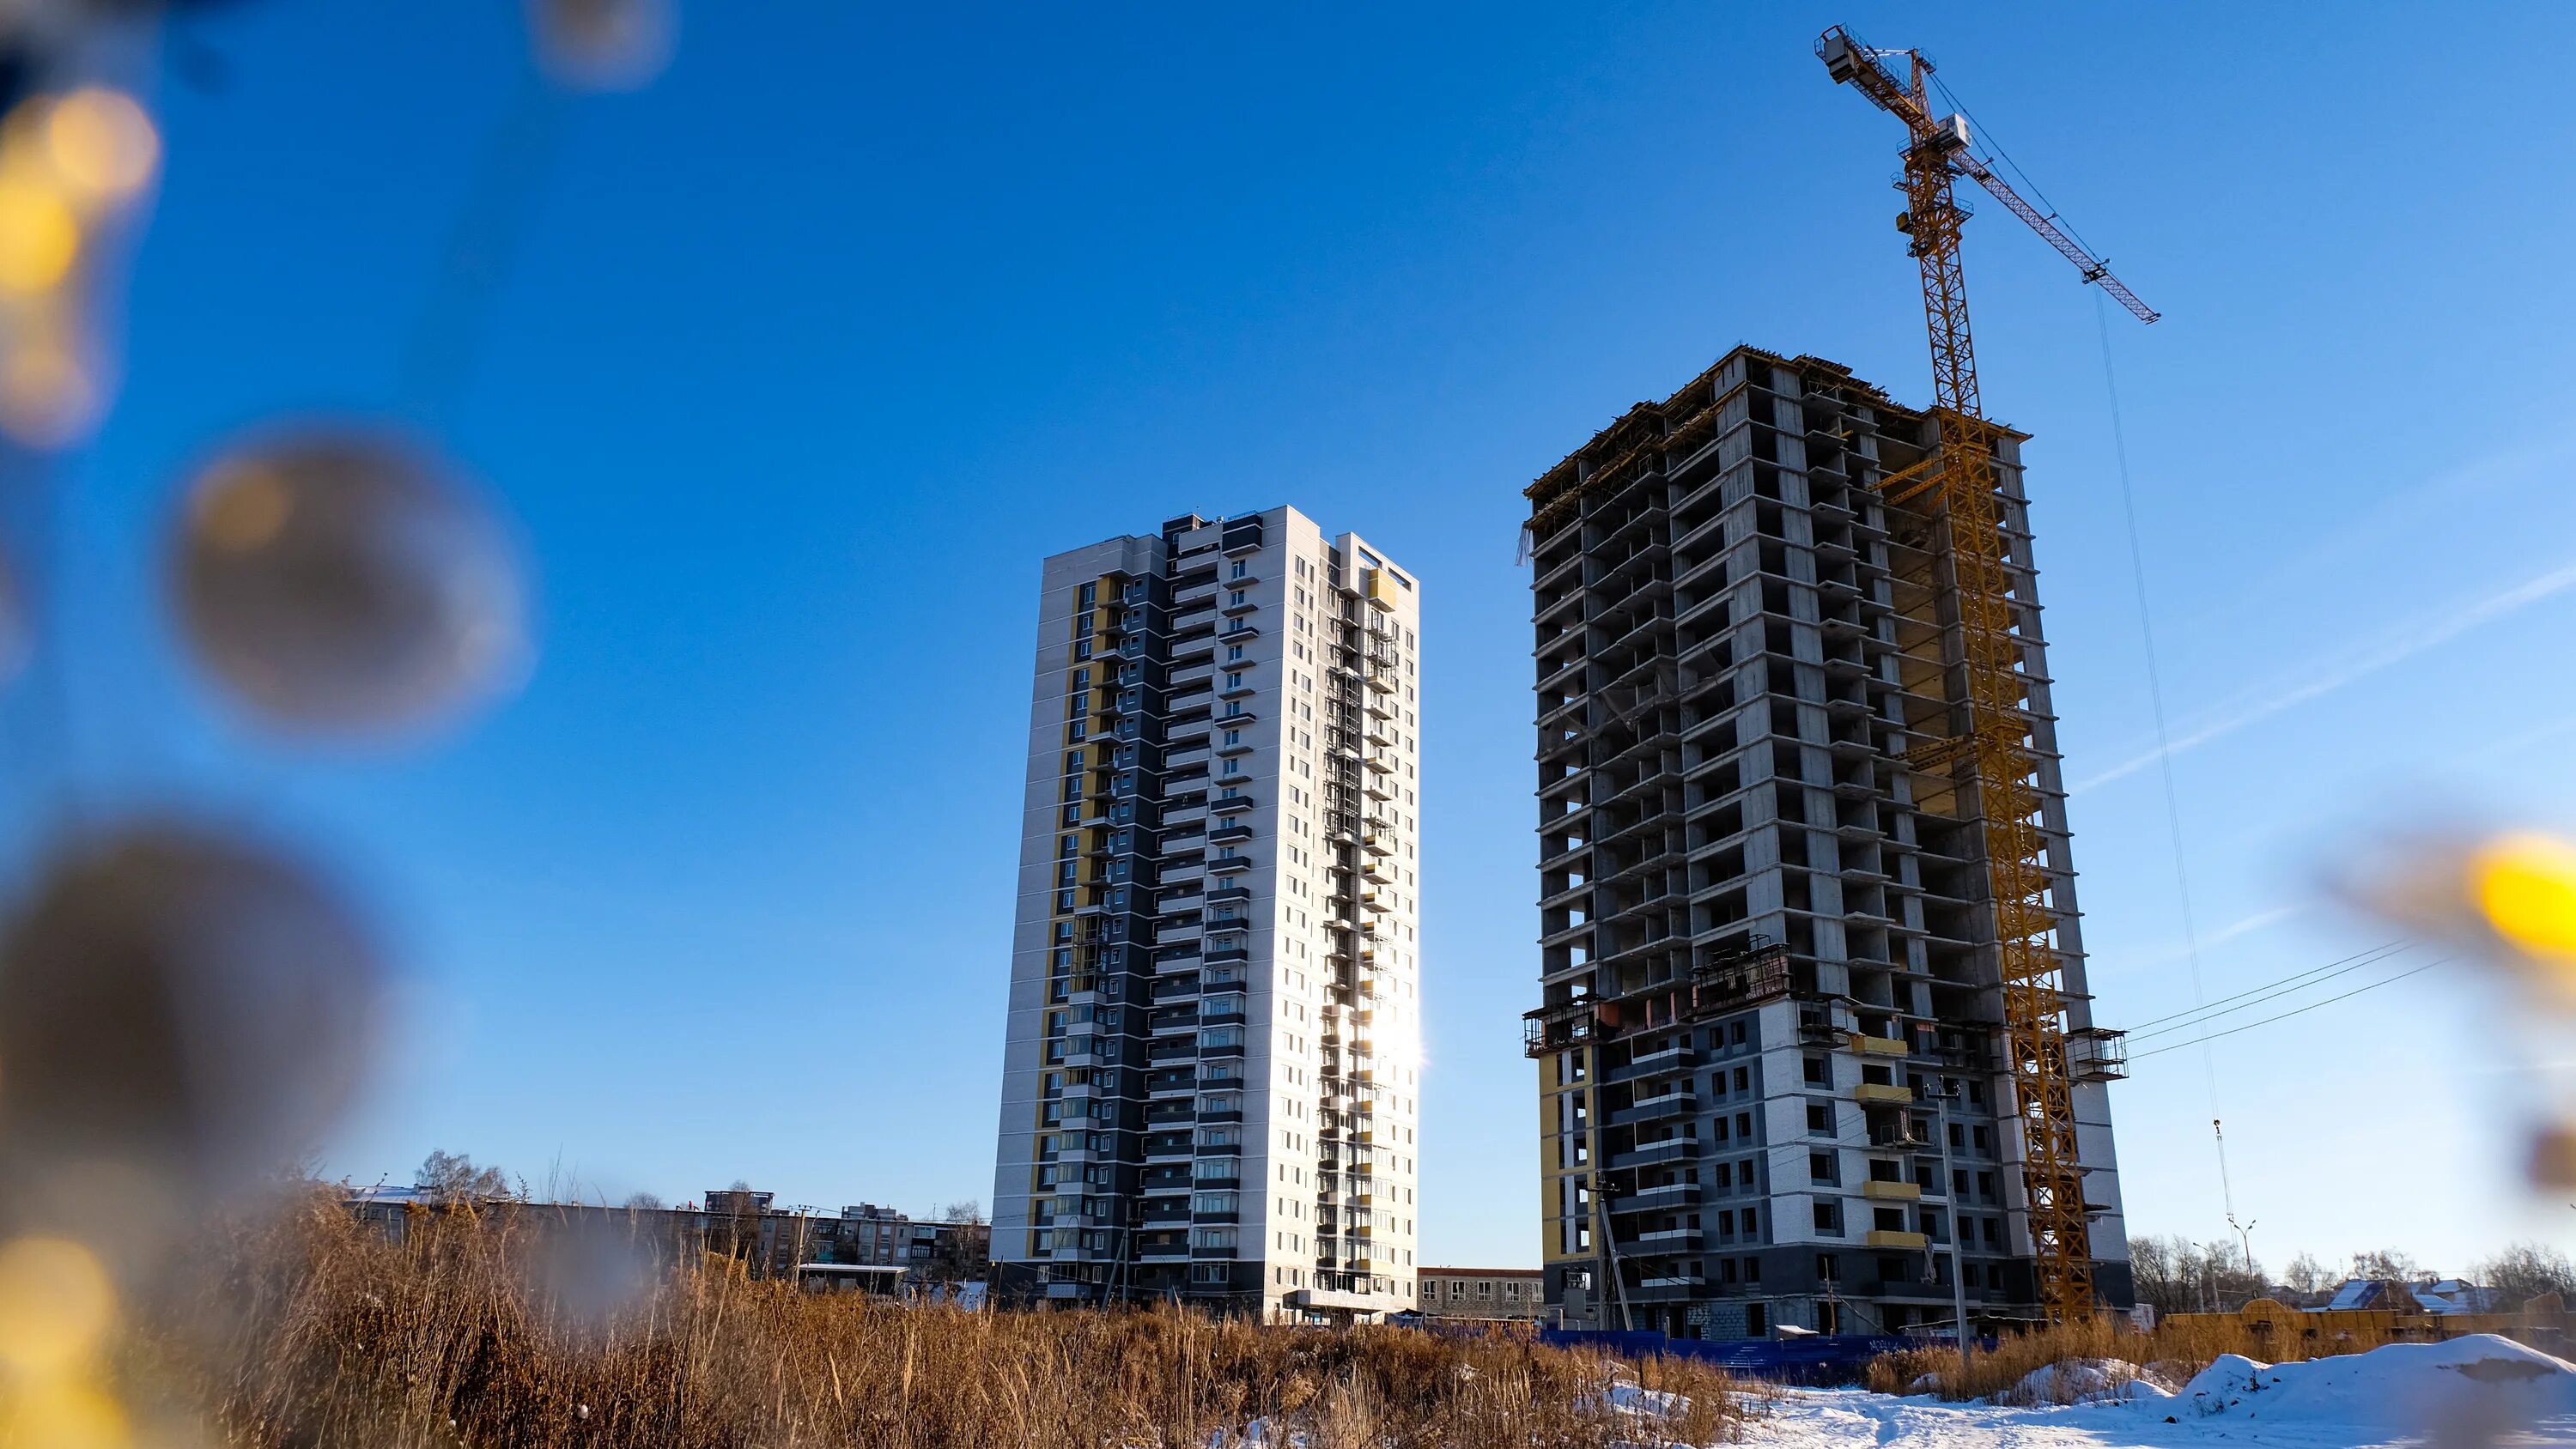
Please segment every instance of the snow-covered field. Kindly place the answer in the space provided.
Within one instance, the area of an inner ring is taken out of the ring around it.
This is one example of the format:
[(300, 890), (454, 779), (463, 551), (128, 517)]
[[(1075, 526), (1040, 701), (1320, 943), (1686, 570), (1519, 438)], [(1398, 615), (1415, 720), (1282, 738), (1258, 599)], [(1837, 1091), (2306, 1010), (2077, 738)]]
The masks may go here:
[(1924, 1449), (2006, 1446), (2017, 1449), (2211, 1449), (2217, 1445), (2276, 1445), (2286, 1449), (2363, 1449), (2367, 1446), (2424, 1445), (2427, 1449), (2576, 1444), (2576, 1366), (2499, 1337), (2474, 1336), (2439, 1344), (2394, 1344), (2359, 1355), (2266, 1367), (2231, 1355), (2171, 1393), (2145, 1382), (2129, 1385), (2114, 1402), (2037, 1408), (1942, 1403), (1928, 1397), (1890, 1397), (1857, 1390), (1785, 1392), (1773, 1411), (1747, 1426), (1746, 1442), (1786, 1449), (1845, 1449), (1849, 1446)]

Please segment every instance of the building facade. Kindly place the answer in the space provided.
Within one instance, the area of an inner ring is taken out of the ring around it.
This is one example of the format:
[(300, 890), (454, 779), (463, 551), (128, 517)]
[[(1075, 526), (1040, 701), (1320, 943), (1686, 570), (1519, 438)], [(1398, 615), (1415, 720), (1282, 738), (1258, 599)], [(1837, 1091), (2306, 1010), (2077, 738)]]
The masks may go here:
[[(1569, 1320), (1723, 1338), (1779, 1329), (1881, 1333), (1952, 1320), (1952, 1246), (1973, 1320), (2025, 1319), (2037, 1311), (2017, 1133), (2004, 1061), (1993, 918), (1971, 767), (1907, 751), (1955, 733), (1961, 641), (1941, 579), (1939, 519), (1881, 497), (1873, 483), (1922, 459), (1935, 443), (1932, 421), (1831, 363), (1739, 348), (1664, 402), (1639, 404), (1533, 484), (1530, 534), (1537, 688), (1543, 1005), (1526, 1020), (1525, 1048), (1539, 1064), (1547, 1301)], [(2022, 435), (2007, 434), (1997, 457), (2055, 941), (2063, 963), (2082, 1166), (2100, 1291), (2120, 1307), (2131, 1298), (2105, 1084), (2118, 1071), (2117, 1036), (2092, 1028), (2019, 452)]]
[(1352, 533), (1329, 538), (1295, 509), (1222, 518), (1176, 517), (1154, 535), (1117, 538), (1051, 557), (1043, 565), (995, 1193), (993, 1253), (1004, 1298), (1072, 1303), (1172, 1299), (1262, 1317), (1365, 1316), (1412, 1308), (1419, 1075), (1419, 590), (1413, 576)]
[(1537, 1322), (1543, 1316), (1543, 1274), (1540, 1270), (1443, 1267), (1421, 1267), (1417, 1279), (1420, 1311), (1428, 1316), (1453, 1319)]

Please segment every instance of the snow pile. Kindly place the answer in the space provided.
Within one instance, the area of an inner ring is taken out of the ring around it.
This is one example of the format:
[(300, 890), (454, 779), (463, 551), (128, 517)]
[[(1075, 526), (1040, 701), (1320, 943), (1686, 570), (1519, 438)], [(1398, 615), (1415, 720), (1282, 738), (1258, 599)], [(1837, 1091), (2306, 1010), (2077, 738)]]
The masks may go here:
[(1995, 1395), (1992, 1402), (2000, 1405), (2026, 1407), (2120, 1402), (2137, 1395), (2168, 1396), (2153, 1384), (2141, 1385), (2142, 1371), (2137, 1365), (2115, 1359), (2074, 1359), (2043, 1366), (2027, 1375), (2014, 1386)]
[(1623, 1378), (1613, 1382), (1605, 1393), (1604, 1400), (1613, 1411), (1633, 1417), (1656, 1418), (1676, 1417), (1689, 1413), (1691, 1400), (1686, 1396), (1672, 1392), (1646, 1389)]
[(2266, 1366), (2237, 1355), (2223, 1356), (2189, 1382), (2165, 1409), (2179, 1421), (2285, 1429), (2347, 1429), (2362, 1433), (2437, 1433), (2470, 1443), (2556, 1419), (2576, 1430), (2576, 1366), (2496, 1335), (2471, 1335), (2437, 1344), (2390, 1344), (2361, 1354)]
[(2222, 1358), (2169, 1394), (2170, 1366), (2149, 1365), (2142, 1380), (2118, 1389), (2108, 1400), (2061, 1406), (2047, 1398), (2131, 1372), (2117, 1360), (2069, 1364), (2064, 1375), (2034, 1376), (1998, 1398), (2034, 1397), (2028, 1403), (1950, 1403), (1857, 1390), (1786, 1390), (1746, 1425), (1745, 1442), (1771, 1449), (2271, 1449), (2465, 1449), (2471, 1446), (2576, 1446), (2576, 1366), (2496, 1336), (2480, 1335), (2434, 1344), (2401, 1344), (2343, 1357), (2267, 1366), (2239, 1357)]

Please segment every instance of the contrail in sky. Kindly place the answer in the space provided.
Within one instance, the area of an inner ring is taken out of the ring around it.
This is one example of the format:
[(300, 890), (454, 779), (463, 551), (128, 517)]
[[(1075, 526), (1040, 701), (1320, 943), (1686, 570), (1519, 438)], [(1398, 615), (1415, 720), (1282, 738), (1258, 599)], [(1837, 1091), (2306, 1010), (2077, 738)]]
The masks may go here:
[(2075, 795), (2152, 767), (2169, 754), (2178, 754), (2227, 736), (2449, 642), (2477, 628), (2520, 611), (2576, 587), (2576, 561), (2571, 561), (2514, 587), (2475, 602), (2434, 622), (2403, 630), (2337, 668), (2176, 737), (2164, 749), (2152, 749), (2072, 785), (2067, 793)]
[[(2256, 933), (2283, 921), (2306, 914), (2311, 908), (2304, 902), (2273, 907), (2252, 913), (2198, 938), (2197, 947), (2204, 951), (2221, 943)], [(2116, 956), (2109, 952), (2095, 951), (2091, 954), (2097, 965), (2108, 962), (2113, 975), (2184, 959), (2192, 948), (2191, 943), (2175, 942), (2128, 956)]]

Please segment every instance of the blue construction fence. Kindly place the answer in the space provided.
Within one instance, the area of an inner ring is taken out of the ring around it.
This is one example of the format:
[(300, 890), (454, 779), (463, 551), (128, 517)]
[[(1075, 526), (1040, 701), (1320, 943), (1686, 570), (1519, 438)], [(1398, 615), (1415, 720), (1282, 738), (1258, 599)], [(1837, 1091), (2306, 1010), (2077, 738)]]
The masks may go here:
[(1862, 1378), (1870, 1359), (1885, 1353), (1949, 1341), (1876, 1335), (1819, 1335), (1737, 1340), (1678, 1339), (1655, 1331), (1600, 1331), (1540, 1329), (1538, 1340), (1552, 1346), (1592, 1350), (1623, 1357), (1658, 1355), (1689, 1358), (1719, 1367), (1740, 1376), (1787, 1384), (1814, 1386), (1854, 1383)]

